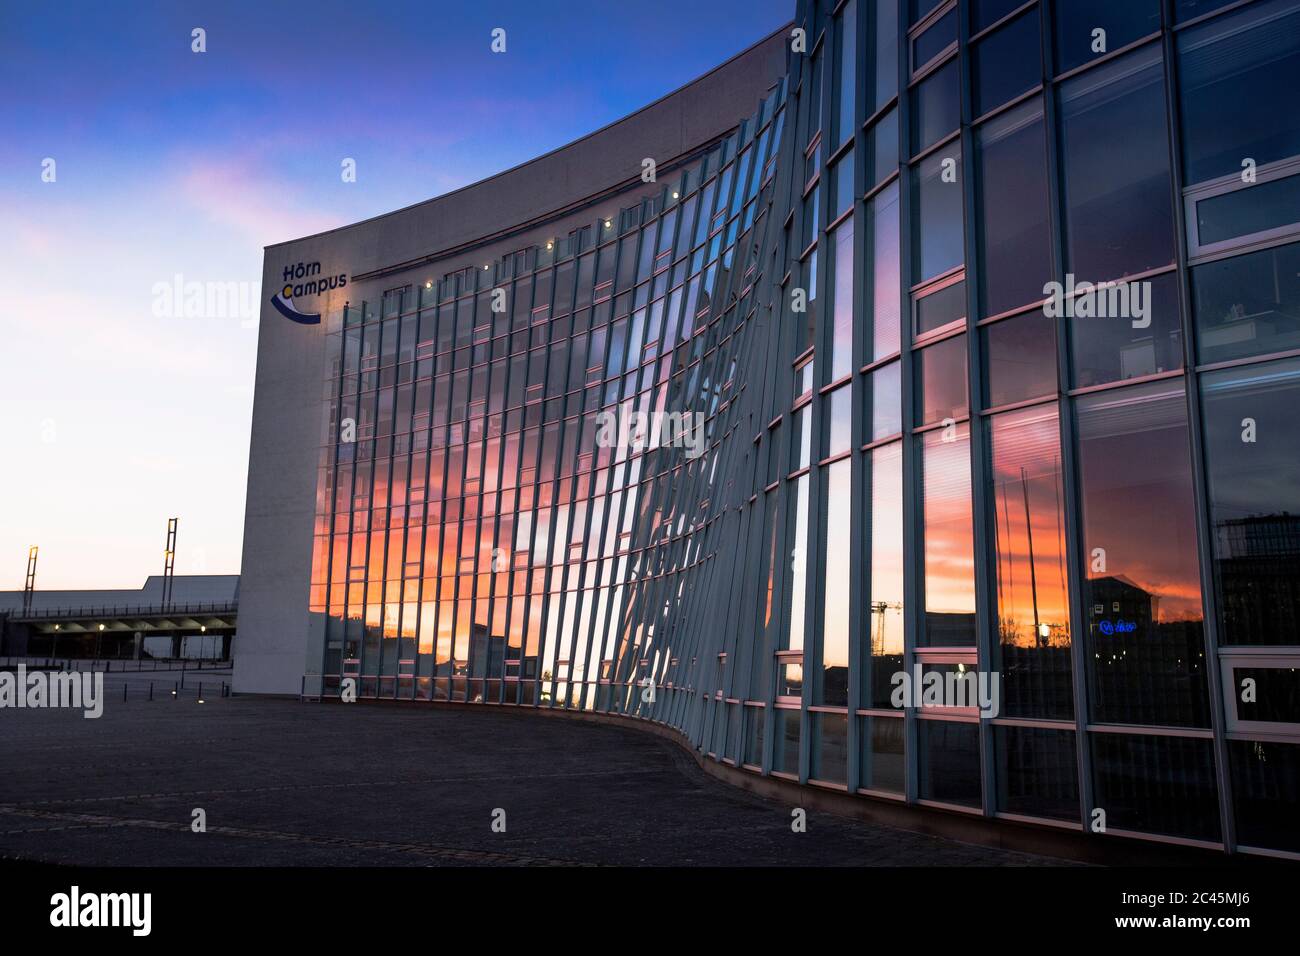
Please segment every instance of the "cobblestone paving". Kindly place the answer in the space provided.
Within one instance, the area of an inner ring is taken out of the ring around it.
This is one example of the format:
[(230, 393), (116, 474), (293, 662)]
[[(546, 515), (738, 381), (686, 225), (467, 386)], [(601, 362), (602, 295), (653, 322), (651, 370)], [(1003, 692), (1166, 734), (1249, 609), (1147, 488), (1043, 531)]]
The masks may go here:
[[(109, 692), (103, 718), (86, 721), (77, 711), (0, 710), (0, 858), (92, 865), (874, 865), (1047, 865), (1063, 862), (809, 812), (807, 833), (792, 833), (789, 808), (707, 777), (676, 744), (637, 730), (499, 711), (324, 705), (248, 698), (117, 700)], [(191, 831), (194, 809), (206, 811), (206, 833)], [(506, 832), (492, 832), (493, 812), (505, 810)]]

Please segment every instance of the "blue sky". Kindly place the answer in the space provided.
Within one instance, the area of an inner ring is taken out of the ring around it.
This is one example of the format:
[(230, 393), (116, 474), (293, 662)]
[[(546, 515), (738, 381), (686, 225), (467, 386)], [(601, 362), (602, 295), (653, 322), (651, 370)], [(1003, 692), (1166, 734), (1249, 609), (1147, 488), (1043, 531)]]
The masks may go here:
[[(0, 332), (0, 424), (6, 437), (0, 488), (0, 589), (21, 588), (27, 545), (41, 545), (38, 587), (134, 587), (161, 568), (166, 518), (181, 517), (176, 573), (229, 573), (239, 568), (256, 343), (256, 325), (237, 313), (184, 317), (158, 308), (158, 285), (184, 280), (259, 287), (263, 246), (409, 205), (499, 172), (599, 128), (680, 86), (770, 33), (792, 16), (794, 0), (610, 2), (244, 2), (7, 2), (0, 4), (0, 279), (7, 294)], [(343, 183), (339, 174), (343, 158), (356, 159), (357, 182)], [(491, 30), (506, 29), (506, 54), (491, 53)], [(207, 53), (191, 52), (191, 30), (206, 30)], [(46, 159), (54, 159), (54, 181), (42, 181)]]

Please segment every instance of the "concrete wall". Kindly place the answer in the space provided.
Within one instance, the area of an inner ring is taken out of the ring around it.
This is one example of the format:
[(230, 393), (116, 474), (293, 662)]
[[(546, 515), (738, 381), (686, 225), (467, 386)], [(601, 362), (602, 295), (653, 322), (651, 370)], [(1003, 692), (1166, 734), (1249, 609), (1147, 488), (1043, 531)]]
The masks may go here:
[[(304, 674), (320, 672), (321, 620), (311, 621), (308, 609), (317, 472), (322, 436), (326, 336), (337, 329), (337, 315), (347, 302), (378, 301), (383, 290), (407, 283), (421, 283), (472, 264), (481, 264), (617, 212), (663, 186), (641, 183), (642, 160), (648, 156), (664, 167), (719, 138), (750, 114), (785, 72), (786, 27), (707, 74), (628, 117), (560, 149), (481, 182), (415, 206), (324, 233), (267, 247), (265, 255), (241, 579), (238, 639), (235, 644), (234, 690), (241, 693), (298, 694)], [(348, 285), (320, 296), (295, 299), (296, 306), (325, 315), (320, 325), (302, 325), (283, 317), (269, 302), (282, 285), (284, 268), (319, 261), (323, 277), (347, 273)]]

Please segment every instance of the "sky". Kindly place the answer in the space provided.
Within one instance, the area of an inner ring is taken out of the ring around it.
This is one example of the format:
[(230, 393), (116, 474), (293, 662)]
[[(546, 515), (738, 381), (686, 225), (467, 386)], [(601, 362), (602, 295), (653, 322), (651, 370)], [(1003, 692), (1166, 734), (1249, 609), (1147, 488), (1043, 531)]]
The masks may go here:
[[(676, 89), (772, 32), (792, 17), (794, 0), (658, 0), (654, 2), (368, 2), (4, 0), (0, 4), (0, 289), (0, 591), (22, 588), (28, 546), (40, 545), (37, 589), (135, 587), (162, 570), (167, 518), (179, 517), (176, 574), (237, 573), (240, 565), (263, 247), (407, 206), (495, 174), (593, 131)], [(168, 290), (191, 281), (221, 285), (236, 294), (193, 315), (169, 300)], [(496, 28), (505, 30), (505, 53), (490, 50)], [(343, 160), (355, 160), (356, 182), (343, 182)], [(206, 52), (193, 52), (195, 28), (203, 29)]]

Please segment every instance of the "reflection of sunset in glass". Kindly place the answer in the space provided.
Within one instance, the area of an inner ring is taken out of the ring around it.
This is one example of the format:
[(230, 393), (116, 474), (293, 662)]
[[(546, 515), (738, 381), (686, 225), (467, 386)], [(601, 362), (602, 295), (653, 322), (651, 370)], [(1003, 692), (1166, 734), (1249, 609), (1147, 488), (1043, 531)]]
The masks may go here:
[(996, 555), (999, 633), (1001, 642), (1026, 647), (1069, 646), (1070, 636), (1064, 529), (1062, 521), (1063, 490), (1059, 450), (1058, 418), (1055, 404), (994, 416), (991, 430), (993, 537)]

